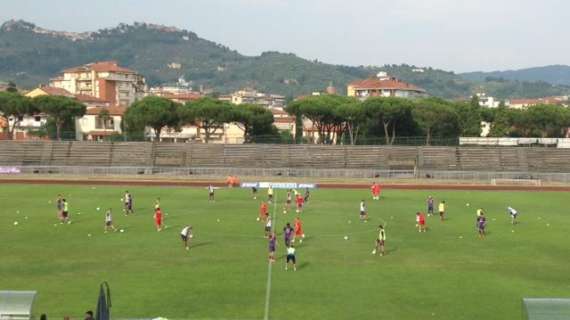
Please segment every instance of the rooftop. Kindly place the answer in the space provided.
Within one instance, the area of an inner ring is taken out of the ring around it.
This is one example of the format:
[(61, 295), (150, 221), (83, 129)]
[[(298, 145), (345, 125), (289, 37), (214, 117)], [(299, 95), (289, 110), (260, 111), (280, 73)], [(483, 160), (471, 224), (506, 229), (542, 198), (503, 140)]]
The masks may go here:
[(62, 72), (67, 73), (75, 73), (95, 71), (96, 72), (111, 72), (131, 74), (135, 74), (136, 72), (130, 69), (119, 66), (117, 61), (103, 61), (91, 63), (76, 67), (66, 69)]
[(412, 84), (404, 82), (395, 78), (368, 78), (370, 79), (354, 81), (348, 85), (351, 86), (355, 89), (359, 90), (363, 90), (370, 89), (377, 90), (381, 89), (386, 90), (405, 90), (410, 91), (425, 92), (425, 90)]

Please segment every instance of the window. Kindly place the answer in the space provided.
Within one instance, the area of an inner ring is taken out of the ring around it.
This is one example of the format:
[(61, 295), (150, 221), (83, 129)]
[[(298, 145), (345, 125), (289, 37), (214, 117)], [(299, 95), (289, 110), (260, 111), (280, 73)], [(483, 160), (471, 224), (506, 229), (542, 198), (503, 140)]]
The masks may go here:
[(35, 122), (40, 122), (41, 120), (41, 116), (35, 116), (34, 118)]

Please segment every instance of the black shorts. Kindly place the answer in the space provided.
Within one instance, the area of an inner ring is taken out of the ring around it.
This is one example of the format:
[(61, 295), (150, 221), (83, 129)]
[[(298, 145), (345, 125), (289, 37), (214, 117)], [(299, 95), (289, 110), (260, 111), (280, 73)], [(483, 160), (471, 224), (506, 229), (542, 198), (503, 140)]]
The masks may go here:
[(182, 235), (181, 233), (181, 238), (185, 243), (188, 239), (188, 236)]
[(428, 211), (427, 209), (428, 213), (433, 214), (434, 212), (434, 208), (429, 206), (428, 207)]
[(112, 226), (112, 221), (107, 221), (106, 223), (105, 221), (105, 226), (110, 227), (108, 226)]
[(265, 230), (266, 232), (270, 232), (271, 231), (271, 227), (267, 227), (266, 225)]
[(360, 211), (360, 216), (366, 216), (366, 211)]
[(62, 217), (67, 218), (69, 215), (68, 211), (62, 211)]
[(443, 216), (445, 213), (445, 211), (439, 211), (440, 216)]
[(380, 246), (384, 246), (385, 242), (384, 240), (377, 239), (377, 245)]
[(273, 197), (273, 195), (268, 195), (268, 198), (272, 199)]
[(291, 200), (287, 200), (286, 203), (286, 204), (290, 205), (288, 204), (291, 204)]
[(132, 210), (132, 203), (125, 203), (125, 206), (127, 210)]
[(287, 255), (286, 260), (287, 263), (292, 262), (294, 264), (296, 263), (296, 259), (295, 255)]

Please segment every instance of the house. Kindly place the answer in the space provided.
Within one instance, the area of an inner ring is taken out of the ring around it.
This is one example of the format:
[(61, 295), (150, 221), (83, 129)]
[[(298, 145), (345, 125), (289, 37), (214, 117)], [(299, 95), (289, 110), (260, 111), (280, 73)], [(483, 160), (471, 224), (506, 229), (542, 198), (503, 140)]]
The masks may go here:
[(489, 108), (497, 108), (501, 105), (501, 101), (492, 96), (488, 96), (484, 93), (477, 93), (476, 96), (477, 96), (479, 101), (479, 105), (482, 107)]
[(427, 95), (425, 90), (412, 84), (404, 82), (393, 77), (389, 77), (386, 73), (380, 72), (377, 77), (363, 80), (358, 80), (350, 83), (347, 88), (347, 96), (356, 97), (362, 100), (372, 97), (396, 97), (412, 99), (426, 97)]
[(99, 141), (113, 135), (118, 135), (122, 133), (121, 123), (125, 112), (126, 112), (126, 107), (116, 106), (110, 107), (93, 107), (87, 108), (85, 116), (75, 119), (76, 140), (82, 140)]
[(251, 89), (244, 89), (235, 92), (230, 95), (220, 97), (220, 100), (228, 101), (235, 105), (246, 104), (254, 104), (264, 106), (270, 108), (282, 108), (286, 105), (286, 100), (285, 96), (281, 95), (273, 94), (269, 94), (261, 92)]
[(549, 97), (533, 99), (512, 99), (507, 101), (506, 104), (509, 108), (518, 109), (523, 109), (525, 108), (543, 104), (555, 105), (568, 106), (569, 101), (567, 96), (562, 96), (560, 97)]
[(127, 107), (144, 96), (147, 89), (145, 79), (143, 76), (132, 70), (119, 66), (116, 61), (103, 61), (88, 64), (63, 70), (61, 75), (50, 80), (50, 86), (67, 90), (69, 92), (74, 95), (84, 95), (99, 98), (110, 103), (110, 105), (115, 105)]

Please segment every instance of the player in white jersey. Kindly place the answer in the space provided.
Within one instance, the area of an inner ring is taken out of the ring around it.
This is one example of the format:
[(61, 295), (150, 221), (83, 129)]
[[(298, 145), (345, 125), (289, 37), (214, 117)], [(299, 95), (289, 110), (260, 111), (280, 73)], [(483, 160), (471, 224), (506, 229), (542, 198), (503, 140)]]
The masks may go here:
[(507, 209), (508, 214), (511, 216), (511, 220), (513, 225), (515, 225), (517, 223), (518, 211), (515, 209), (509, 206)]
[(287, 248), (286, 263), (285, 269), (287, 272), (289, 264), (291, 263), (293, 267), (293, 270), (296, 271), (296, 256), (295, 251), (296, 253), (295, 247), (292, 245)]
[(271, 217), (268, 217), (266, 221), (265, 228), (265, 237), (268, 238), (271, 236), (272, 230), (272, 221)]
[(116, 231), (116, 230), (113, 224), (112, 211), (109, 207), (105, 215), (105, 224), (104, 231), (106, 234), (109, 230)]
[(363, 221), (367, 221), (368, 219), (368, 215), (365, 201), (363, 199), (360, 203), (360, 220)]
[(190, 239), (194, 238), (193, 237), (192, 230), (192, 226), (188, 225), (186, 225), (182, 230), (180, 234), (181, 238), (181, 239), (186, 250), (189, 250), (190, 248)]
[(214, 202), (215, 200), (215, 193), (214, 189), (215, 190), (213, 186), (211, 185), (209, 185), (208, 188), (208, 199), (210, 202)]

